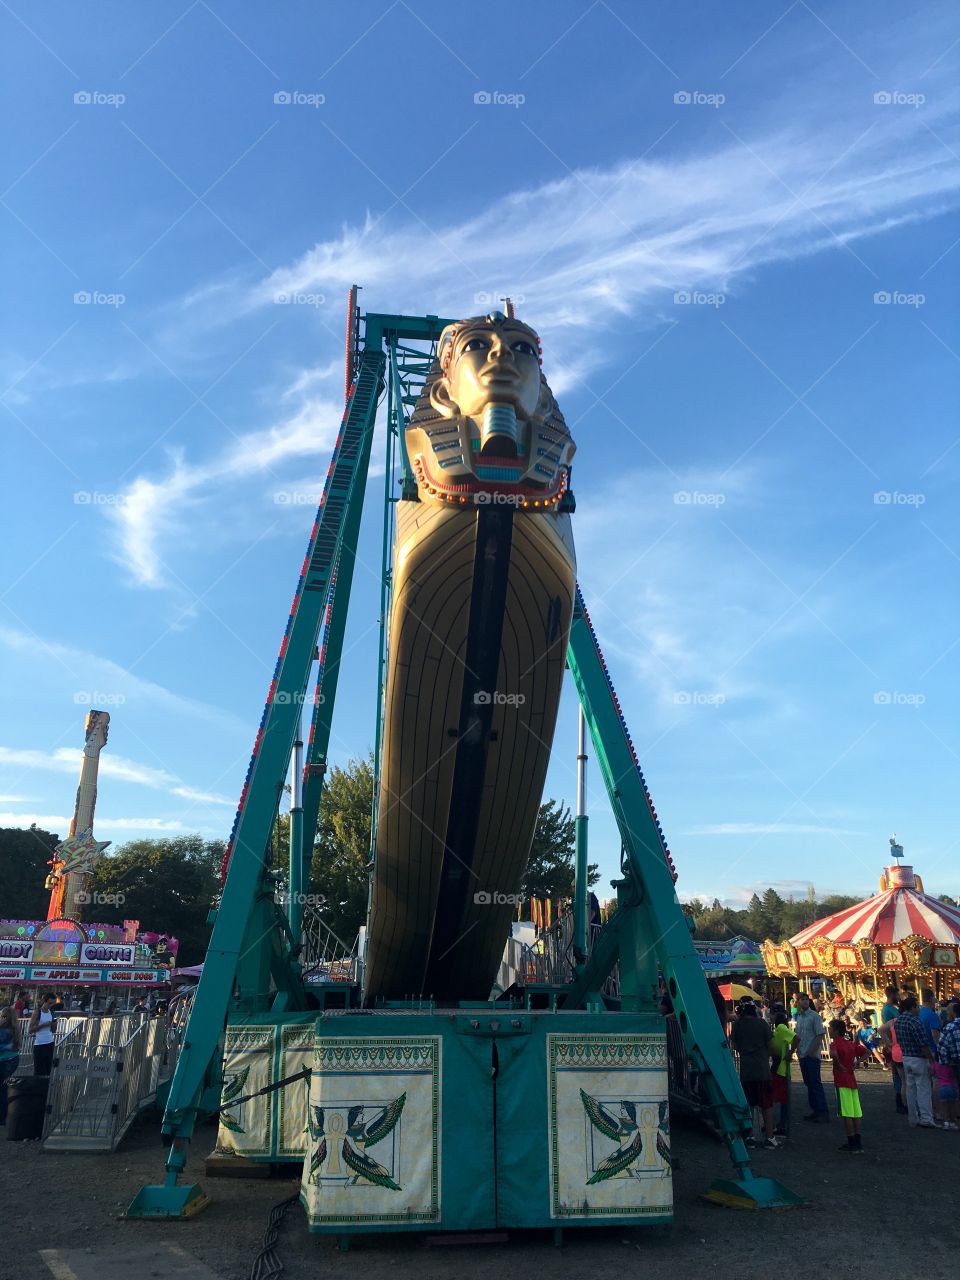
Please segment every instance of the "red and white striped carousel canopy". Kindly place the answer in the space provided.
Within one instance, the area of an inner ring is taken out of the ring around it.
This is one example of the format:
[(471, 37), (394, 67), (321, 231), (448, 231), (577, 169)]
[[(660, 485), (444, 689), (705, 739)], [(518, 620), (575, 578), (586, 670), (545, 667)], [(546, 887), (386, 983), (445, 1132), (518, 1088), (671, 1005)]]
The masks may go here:
[(901, 882), (856, 905), (815, 922), (789, 940), (794, 947), (808, 946), (816, 937), (840, 944), (868, 940), (877, 945), (894, 945), (909, 937), (918, 935), (935, 943), (960, 945), (960, 908), (940, 901), (913, 887), (915, 883), (911, 868), (904, 866), (887, 869), (901, 874), (889, 877)]

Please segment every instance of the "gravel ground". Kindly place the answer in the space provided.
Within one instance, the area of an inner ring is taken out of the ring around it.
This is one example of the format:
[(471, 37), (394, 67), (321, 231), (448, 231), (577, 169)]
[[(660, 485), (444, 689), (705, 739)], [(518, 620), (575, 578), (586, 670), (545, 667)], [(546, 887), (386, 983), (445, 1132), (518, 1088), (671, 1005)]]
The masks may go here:
[[(808, 1256), (795, 1250), (796, 1233), (813, 1231), (814, 1255), (830, 1274), (888, 1276), (898, 1280), (955, 1280), (960, 1249), (960, 1133), (913, 1129), (893, 1109), (889, 1075), (867, 1071), (861, 1077), (865, 1155), (853, 1158), (836, 1150), (843, 1137), (838, 1119), (823, 1127), (796, 1122), (791, 1140), (782, 1150), (756, 1152), (754, 1172), (776, 1177), (808, 1202), (796, 1212), (760, 1215), (714, 1206), (698, 1198), (712, 1180), (729, 1170), (724, 1148), (697, 1126), (674, 1126), (673, 1149), (681, 1164), (675, 1175), (675, 1220), (672, 1228), (567, 1230), (562, 1249), (555, 1249), (549, 1232), (514, 1232), (508, 1243), (430, 1246), (427, 1236), (366, 1236), (343, 1254), (329, 1238), (309, 1235), (299, 1204), (287, 1211), (278, 1246), (286, 1280), (312, 1280), (319, 1275), (348, 1280), (385, 1280), (398, 1274), (464, 1280), (501, 1280), (502, 1273), (541, 1274), (549, 1269), (553, 1277), (614, 1276), (641, 1266), (655, 1276), (736, 1275), (737, 1280), (765, 1280)], [(141, 1183), (161, 1181), (164, 1155), (156, 1116), (143, 1119), (113, 1155), (45, 1154), (37, 1143), (0, 1141), (0, 1194), (7, 1246), (0, 1254), (0, 1280), (50, 1280), (58, 1264), (47, 1265), (39, 1250), (55, 1250), (70, 1265), (57, 1280), (107, 1280), (122, 1273), (129, 1280), (194, 1275), (188, 1260), (203, 1263), (219, 1280), (246, 1280), (261, 1241), (270, 1207), (296, 1190), (296, 1179), (245, 1180), (204, 1177), (203, 1158), (213, 1146), (213, 1128), (199, 1128), (187, 1172), (213, 1199), (209, 1207), (190, 1221), (125, 1221), (122, 1212)], [(803, 1088), (793, 1085), (793, 1115), (805, 1111)], [(831, 1264), (826, 1250), (835, 1244), (840, 1260)]]

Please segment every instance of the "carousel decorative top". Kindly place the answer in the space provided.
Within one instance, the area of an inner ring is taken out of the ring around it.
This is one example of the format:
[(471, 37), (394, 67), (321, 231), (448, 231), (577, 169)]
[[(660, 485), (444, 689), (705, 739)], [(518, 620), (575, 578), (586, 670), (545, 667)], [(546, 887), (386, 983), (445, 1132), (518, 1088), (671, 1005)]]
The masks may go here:
[[(960, 973), (960, 907), (943, 902), (924, 893), (922, 882), (911, 866), (898, 864), (883, 869), (878, 894), (810, 925), (785, 942), (764, 941), (763, 952), (768, 971), (774, 974), (817, 973), (831, 975), (842, 973), (904, 971), (919, 975), (936, 971)], [(902, 856), (902, 849), (891, 841), (894, 857)]]

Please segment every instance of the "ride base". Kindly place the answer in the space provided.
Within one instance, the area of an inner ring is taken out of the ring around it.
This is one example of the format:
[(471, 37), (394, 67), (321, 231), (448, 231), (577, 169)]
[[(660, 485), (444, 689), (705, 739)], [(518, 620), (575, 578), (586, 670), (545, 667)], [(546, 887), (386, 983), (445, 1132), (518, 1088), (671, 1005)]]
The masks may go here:
[[(328, 1012), (315, 1019), (270, 1020), (267, 1016), (227, 1030), (223, 1099), (243, 1096), (298, 1070), (306, 1054), (312, 1062), (309, 1093), (301, 1081), (223, 1111), (217, 1149), (254, 1160), (301, 1159), (301, 1198), (311, 1231), (343, 1237), (370, 1232), (453, 1232), (603, 1225), (639, 1226), (670, 1223), (673, 1215), (666, 1042), (661, 1018), (653, 1014), (515, 1009), (484, 1004), (437, 1011), (424, 1003), (367, 1012)], [(129, 1216), (187, 1216), (206, 1200), (199, 1186), (144, 1187), (130, 1207)]]
[(486, 1005), (441, 1012), (387, 1011), (370, 1015), (327, 1015), (316, 1022), (309, 1108), (309, 1131), (300, 1192), (311, 1232), (338, 1234), (385, 1231), (469, 1231), (616, 1224), (633, 1226), (672, 1221), (666, 1046), (660, 1019), (651, 1015), (494, 1010)]

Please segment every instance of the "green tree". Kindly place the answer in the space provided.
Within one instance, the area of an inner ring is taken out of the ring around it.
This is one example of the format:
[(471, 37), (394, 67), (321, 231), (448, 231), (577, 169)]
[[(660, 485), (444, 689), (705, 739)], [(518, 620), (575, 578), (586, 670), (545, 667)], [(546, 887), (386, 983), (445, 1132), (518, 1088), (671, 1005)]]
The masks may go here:
[(49, 892), (44, 886), (54, 848), (60, 841), (60, 836), (42, 829), (33, 824), (28, 828), (0, 828), (0, 884), (2, 891), (0, 898), (0, 911), (8, 919), (42, 919), (46, 917), (49, 901)]
[(724, 907), (716, 897), (712, 905), (704, 910), (696, 919), (695, 936), (701, 940), (723, 940), (741, 932), (736, 912)]
[[(575, 877), (575, 820), (568, 806), (551, 799), (541, 804), (529, 857), (520, 890), (525, 897), (560, 899), (573, 897)], [(588, 886), (592, 887), (600, 879), (598, 864), (590, 863), (588, 867)]]
[(754, 892), (744, 914), (744, 930), (750, 938), (758, 939), (767, 936), (767, 922), (762, 900), (758, 894)]
[(817, 903), (818, 912), (814, 919), (825, 916), (830, 915), (855, 905), (861, 900), (857, 896), (834, 894), (825, 897)]
[(127, 842), (102, 858), (91, 877), (89, 891), (106, 899), (96, 900), (86, 911), (87, 919), (122, 925), (123, 919), (139, 919), (142, 929), (170, 933), (181, 940), (177, 964), (188, 965), (202, 962), (211, 932), (206, 918), (220, 888), (220, 869), (225, 847), (224, 841), (209, 841), (197, 834), (158, 839), (144, 839)]
[(771, 887), (764, 892), (761, 899), (766, 923), (769, 929), (767, 936), (775, 938), (780, 931), (782, 914), (785, 903), (784, 899)]
[(806, 898), (801, 901), (789, 901), (784, 904), (781, 919), (780, 936), (773, 940), (779, 941), (786, 940), (811, 924), (823, 914), (820, 910), (817, 901)]
[(373, 754), (367, 758), (348, 761), (346, 768), (334, 767), (326, 777), (322, 793), (311, 869), (310, 892), (324, 897), (324, 903), (320, 910), (326, 924), (345, 942), (351, 943), (366, 918), (368, 898), (371, 816), (373, 793)]

